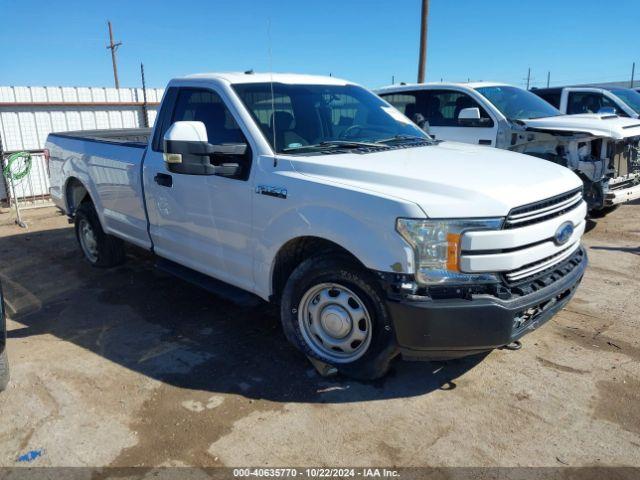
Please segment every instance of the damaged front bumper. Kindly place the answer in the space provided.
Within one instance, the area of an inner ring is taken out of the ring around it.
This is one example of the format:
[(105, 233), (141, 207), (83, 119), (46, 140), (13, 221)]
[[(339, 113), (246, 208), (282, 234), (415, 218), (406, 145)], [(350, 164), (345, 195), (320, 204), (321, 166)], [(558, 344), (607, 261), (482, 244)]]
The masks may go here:
[(640, 173), (633, 173), (624, 177), (620, 177), (612, 180), (609, 184), (609, 189), (605, 195), (604, 204), (608, 207), (632, 201), (640, 198)]
[(387, 295), (387, 307), (393, 322), (400, 353), (408, 360), (443, 360), (457, 358), (489, 351), (512, 342), (543, 325), (569, 302), (581, 281), (588, 262), (586, 252), (580, 246), (573, 264), (566, 275), (534, 291), (507, 299), (502, 299), (492, 295), (473, 295), (471, 299), (457, 298), (442, 299), (401, 297), (394, 295)]

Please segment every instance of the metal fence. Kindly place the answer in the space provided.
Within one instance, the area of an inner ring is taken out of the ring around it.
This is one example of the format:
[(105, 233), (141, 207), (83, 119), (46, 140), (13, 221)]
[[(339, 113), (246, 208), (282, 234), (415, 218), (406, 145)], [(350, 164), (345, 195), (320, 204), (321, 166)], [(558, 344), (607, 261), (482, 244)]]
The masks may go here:
[(49, 205), (49, 180), (47, 167), (43, 152), (47, 135), (52, 132), (99, 129), (134, 128), (153, 125), (158, 105), (163, 93), (163, 89), (146, 89), (147, 105), (143, 104), (143, 89), (87, 87), (0, 87), (0, 157), (3, 167), (9, 154), (19, 151), (29, 151), (32, 156), (32, 167), (29, 175), (15, 184), (15, 193), (8, 180), (3, 177), (0, 181), (0, 201), (6, 205), (16, 201), (23, 207)]

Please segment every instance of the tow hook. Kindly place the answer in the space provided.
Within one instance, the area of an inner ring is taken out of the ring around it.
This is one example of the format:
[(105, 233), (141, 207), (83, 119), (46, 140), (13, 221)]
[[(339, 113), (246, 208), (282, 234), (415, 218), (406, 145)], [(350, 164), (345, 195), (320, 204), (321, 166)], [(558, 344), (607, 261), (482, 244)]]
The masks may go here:
[(500, 348), (500, 349), (504, 349), (514, 351), (520, 350), (522, 347), (522, 343), (518, 340), (512, 342), (501, 347)]

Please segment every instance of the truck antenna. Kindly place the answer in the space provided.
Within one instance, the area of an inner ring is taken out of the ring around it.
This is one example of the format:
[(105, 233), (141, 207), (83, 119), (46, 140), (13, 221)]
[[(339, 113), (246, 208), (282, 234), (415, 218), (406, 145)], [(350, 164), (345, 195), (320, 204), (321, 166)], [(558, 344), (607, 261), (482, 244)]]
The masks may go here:
[(272, 44), (271, 33), (271, 18), (268, 18), (267, 30), (268, 40), (269, 67), (270, 73), (270, 79), (271, 101), (272, 112), (271, 119), (273, 140), (274, 158), (274, 162), (273, 166), (277, 168), (277, 156), (276, 133), (275, 99), (274, 94), (273, 71)]

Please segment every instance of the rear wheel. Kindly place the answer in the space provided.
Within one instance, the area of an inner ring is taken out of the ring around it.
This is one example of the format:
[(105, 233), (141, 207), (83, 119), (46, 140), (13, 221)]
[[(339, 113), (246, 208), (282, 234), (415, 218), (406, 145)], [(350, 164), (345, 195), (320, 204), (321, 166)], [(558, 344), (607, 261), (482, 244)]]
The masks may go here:
[(99, 267), (110, 267), (118, 265), (124, 262), (125, 258), (125, 249), (123, 241), (104, 232), (92, 202), (84, 202), (77, 209), (75, 213), (75, 234), (84, 256), (87, 261), (93, 265)]
[(328, 255), (308, 259), (297, 267), (288, 280), (284, 290), (281, 305), (281, 316), (285, 333), (290, 342), (305, 354), (337, 367), (343, 373), (358, 379), (369, 380), (381, 377), (388, 371), (390, 363), (397, 351), (393, 327), (376, 280), (370, 273), (347, 257), (340, 255)]

